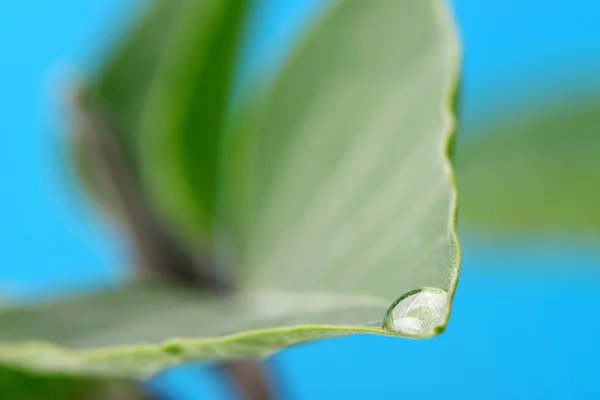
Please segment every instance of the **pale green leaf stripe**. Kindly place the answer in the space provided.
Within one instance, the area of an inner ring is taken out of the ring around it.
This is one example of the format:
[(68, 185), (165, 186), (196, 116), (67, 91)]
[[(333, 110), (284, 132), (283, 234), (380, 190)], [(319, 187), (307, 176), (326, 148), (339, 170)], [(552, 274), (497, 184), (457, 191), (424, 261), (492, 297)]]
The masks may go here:
[[(235, 136), (226, 151), (228, 158), (223, 215), (231, 229), (237, 257), (233, 264), (241, 294), (223, 298), (202, 298), (195, 294), (133, 288), (27, 309), (0, 312), (0, 361), (13, 365), (74, 373), (143, 377), (180, 362), (266, 355), (288, 346), (313, 340), (356, 333), (400, 335), (381, 328), (389, 307), (403, 294), (428, 285), (446, 291), (451, 300), (455, 289), (460, 257), (455, 232), (456, 198), (448, 154), (454, 128), (453, 107), (458, 64), (458, 49), (455, 34), (441, 1), (383, 0), (375, 2), (340, 0), (312, 35), (284, 73), (266, 105), (266, 113), (256, 118), (240, 147)], [(416, 337), (427, 337), (441, 332), (446, 322), (433, 331)]]
[(382, 297), (391, 303), (404, 293), (425, 286), (436, 287), (452, 292), (458, 269), (450, 237), (454, 229), (455, 195), (446, 148), (450, 145), (454, 121), (452, 106), (456, 80), (458, 52), (455, 36), (441, 1), (368, 1), (341, 1), (293, 59), (266, 101), (264, 114), (243, 120), (243, 129), (232, 137), (228, 154), (226, 188), (223, 203), (229, 201), (234, 212), (231, 230), (238, 233), (235, 245), (242, 270), (238, 279), (245, 288), (296, 292), (350, 293)]
[(205, 252), (211, 243), (212, 231), (214, 227), (215, 201), (221, 145), (236, 52), (245, 13), (251, 0), (206, 0), (185, 2), (179, 14), (167, 48), (161, 59), (144, 104), (141, 123), (139, 143), (142, 178), (149, 199), (163, 220), (182, 241)]
[(516, 230), (538, 230), (598, 232), (600, 228), (600, 214), (598, 210), (600, 201), (600, 98), (570, 99), (568, 104), (558, 100), (532, 113), (516, 112), (495, 121), (488, 121), (473, 128), (477, 135), (459, 145), (457, 171), (461, 201), (460, 208), (461, 222), (466, 227), (484, 229), (489, 232), (512, 232)]

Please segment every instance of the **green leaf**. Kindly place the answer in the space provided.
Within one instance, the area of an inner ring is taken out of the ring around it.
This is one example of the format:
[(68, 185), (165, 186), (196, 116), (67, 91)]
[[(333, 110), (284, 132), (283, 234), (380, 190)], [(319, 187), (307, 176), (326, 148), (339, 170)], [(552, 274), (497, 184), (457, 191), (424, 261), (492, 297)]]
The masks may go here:
[(110, 111), (122, 128), (117, 137), (131, 168), (137, 168), (137, 148), (139, 144), (139, 127), (144, 105), (158, 69), (170, 44), (170, 40), (174, 26), (180, 17), (183, 0), (152, 0), (149, 7), (142, 9), (130, 32), (125, 32), (124, 39), (115, 50), (107, 55), (107, 62), (100, 70), (98, 76), (93, 79), (92, 85), (98, 94), (110, 107)]
[(42, 374), (0, 367), (0, 392), (3, 398), (14, 400), (124, 400), (144, 399), (140, 390), (137, 385), (124, 380), (103, 380), (95, 378), (81, 377), (53, 374)]
[(159, 213), (179, 236), (196, 246), (210, 244), (214, 224), (215, 202), (222, 136), (233, 72), (234, 61), (244, 15), (250, 1), (246, 0), (185, 1), (170, 42), (157, 72), (147, 99), (141, 126), (142, 136), (140, 146), (143, 179), (149, 198), (156, 206)]
[[(90, 374), (108, 377), (120, 377), (147, 378), (166, 367), (192, 361), (223, 360), (232, 358), (265, 356), (288, 346), (313, 340), (355, 333), (374, 333), (391, 335), (395, 333), (381, 328), (381, 319), (390, 302), (382, 298), (354, 295), (340, 295), (264, 292), (246, 293), (220, 298), (199, 295), (195, 292), (167, 288), (134, 286), (78, 298), (0, 311), (0, 359), (3, 363), (43, 371), (58, 371), (71, 374)], [(374, 326), (360, 326), (374, 316), (379, 319)], [(341, 325), (352, 321), (350, 326)]]
[[(455, 33), (442, 0), (383, 0), (375, 2), (339, 0), (312, 32), (264, 101), (254, 101), (254, 114), (231, 122), (232, 129), (223, 145), (216, 228), (219, 233), (215, 250), (235, 279), (236, 292), (219, 296), (166, 288), (134, 286), (85, 297), (0, 312), (0, 361), (34, 369), (114, 376), (146, 377), (170, 365), (191, 361), (265, 356), (287, 346), (323, 338), (362, 333), (424, 338), (441, 333), (446, 325), (458, 275), (459, 249), (455, 233), (456, 198), (449, 158), (454, 126), (453, 104), (458, 69), (458, 47)], [(174, 102), (188, 111), (187, 92), (170, 81)], [(157, 126), (166, 126), (165, 115), (157, 115)], [(173, 120), (179, 130), (182, 119)]]
[(224, 202), (229, 201), (232, 231), (237, 233), (233, 247), (237, 249), (242, 281), (252, 288), (302, 292), (357, 293), (379, 296), (391, 300), (408, 291), (424, 286), (451, 288), (457, 274), (451, 237), (454, 227), (454, 193), (447, 151), (453, 126), (452, 105), (456, 80), (458, 53), (456, 38), (441, 1), (381, 1), (376, 5), (351, 0), (340, 2), (290, 63), (267, 100), (262, 113), (240, 123), (244, 127), (231, 139), (227, 154)]
[[(232, 78), (234, 61), (244, 13), (251, 0), (216, 0), (202, 1), (156, 0), (142, 14), (127, 38), (108, 59), (107, 63), (89, 89), (102, 101), (102, 106), (119, 129), (115, 134), (120, 151), (128, 167), (143, 184), (145, 197), (157, 211), (158, 218), (177, 235), (196, 247), (210, 242), (220, 141)], [(91, 177), (89, 155), (79, 145), (76, 151), (76, 160), (88, 188), (96, 197), (109, 198)]]
[(588, 98), (566, 104), (561, 102), (543, 107), (532, 113), (507, 115), (502, 120), (475, 127), (477, 135), (459, 146), (457, 169), (458, 184), (461, 195), (460, 206), (461, 223), (466, 226), (502, 232), (516, 229), (597, 231), (600, 227), (600, 216), (597, 210), (600, 199), (600, 188), (593, 183), (600, 181), (600, 99)]
[[(114, 138), (119, 147), (126, 164), (137, 177), (139, 166), (138, 156), (139, 128), (142, 110), (164, 50), (168, 45), (167, 41), (182, 4), (181, 0), (155, 0), (150, 3), (151, 7), (142, 9), (129, 32), (125, 32), (124, 39), (113, 51), (106, 55), (107, 60), (93, 79), (91, 85), (97, 96), (104, 100), (106, 106), (120, 128)], [(88, 159), (92, 156), (80, 137), (76, 135), (73, 151), (74, 162), (85, 188), (100, 205), (110, 210), (114, 208), (113, 199), (93, 176), (94, 163)]]

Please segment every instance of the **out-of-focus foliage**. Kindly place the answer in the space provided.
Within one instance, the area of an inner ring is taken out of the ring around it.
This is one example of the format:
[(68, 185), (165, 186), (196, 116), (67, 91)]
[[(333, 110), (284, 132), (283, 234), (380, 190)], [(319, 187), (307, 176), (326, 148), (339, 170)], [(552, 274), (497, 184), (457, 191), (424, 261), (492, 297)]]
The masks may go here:
[[(116, 77), (141, 59), (148, 60), (137, 83), (151, 85), (119, 99), (106, 77), (95, 94), (101, 101), (86, 105), (92, 116), (87, 126), (97, 130), (124, 129), (119, 147), (131, 146), (129, 160), (136, 158), (140, 186), (159, 219), (167, 223), (177, 238), (193, 238), (190, 228), (210, 231), (209, 257), (224, 263), (235, 289), (217, 294), (140, 284), (73, 299), (0, 311), (0, 344), (0, 361), (34, 369), (112, 376), (146, 377), (165, 367), (187, 361), (263, 356), (295, 343), (354, 333), (371, 333), (411, 337), (432, 337), (445, 329), (458, 274), (459, 251), (455, 233), (456, 196), (448, 152), (455, 128), (453, 107), (458, 69), (458, 42), (443, 0), (383, 0), (375, 2), (339, 0), (314, 28), (272, 88), (265, 89), (225, 125), (222, 120), (230, 68), (229, 38), (237, 29), (227, 16), (238, 15), (238, 2), (186, 2), (179, 11), (154, 73), (147, 72), (156, 56), (122, 56), (106, 71)], [(164, 29), (150, 17), (147, 30)]]
[[(218, 157), (236, 50), (242, 26), (244, 12), (249, 8), (250, 0), (219, 0), (201, 1), (157, 0), (140, 17), (140, 21), (111, 56), (111, 60), (92, 83), (90, 89), (103, 101), (104, 111), (118, 128), (116, 139), (129, 167), (143, 183), (148, 198), (161, 220), (190, 247), (205, 248), (210, 241), (213, 219), (217, 181)], [(90, 190), (101, 199), (105, 196), (85, 171), (92, 167), (86, 164), (86, 154), (78, 154)], [(110, 199), (103, 199), (100, 203), (110, 203)]]
[(588, 98), (567, 103), (559, 102), (531, 113), (523, 112), (486, 125), (480, 124), (475, 135), (460, 146), (457, 156), (457, 180), (460, 196), (460, 211), (461, 224), (466, 227), (484, 228), (489, 231), (532, 230), (569, 230), (600, 232), (600, 103), (600, 98)]
[(213, 0), (209, 1), (186, 1), (169, 35), (169, 40), (164, 49), (145, 102), (139, 133), (139, 150), (143, 183), (150, 201), (156, 205), (157, 212), (179, 237), (193, 246), (209, 245), (215, 222), (217, 190), (220, 184), (218, 172), (224, 137), (223, 133), (237, 45), (243, 19), (249, 0)]
[(127, 381), (109, 380), (101, 380), (83, 377), (75, 378), (67, 376), (35, 373), (0, 367), (0, 392), (3, 399), (13, 400), (125, 400), (142, 399), (141, 390), (138, 386)]

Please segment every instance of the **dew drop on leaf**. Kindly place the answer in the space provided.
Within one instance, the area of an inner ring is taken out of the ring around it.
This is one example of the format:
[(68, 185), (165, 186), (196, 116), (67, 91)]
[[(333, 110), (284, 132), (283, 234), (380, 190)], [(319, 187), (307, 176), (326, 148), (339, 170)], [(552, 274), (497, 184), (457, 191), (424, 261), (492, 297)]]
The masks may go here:
[(400, 298), (387, 314), (385, 326), (389, 330), (410, 336), (432, 336), (442, 331), (447, 319), (450, 303), (448, 293), (442, 289), (425, 287), (420, 289), (409, 292)]

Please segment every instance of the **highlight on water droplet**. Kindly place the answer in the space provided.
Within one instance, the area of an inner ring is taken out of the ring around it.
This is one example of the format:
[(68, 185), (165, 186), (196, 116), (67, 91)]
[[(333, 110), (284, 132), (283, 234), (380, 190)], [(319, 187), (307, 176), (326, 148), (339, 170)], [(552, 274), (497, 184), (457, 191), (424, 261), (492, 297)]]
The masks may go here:
[(387, 312), (384, 325), (386, 329), (409, 336), (420, 337), (434, 336), (442, 331), (446, 322), (450, 305), (450, 301), (448, 293), (442, 289), (429, 287), (425, 287), (407, 293), (398, 299), (390, 308)]

